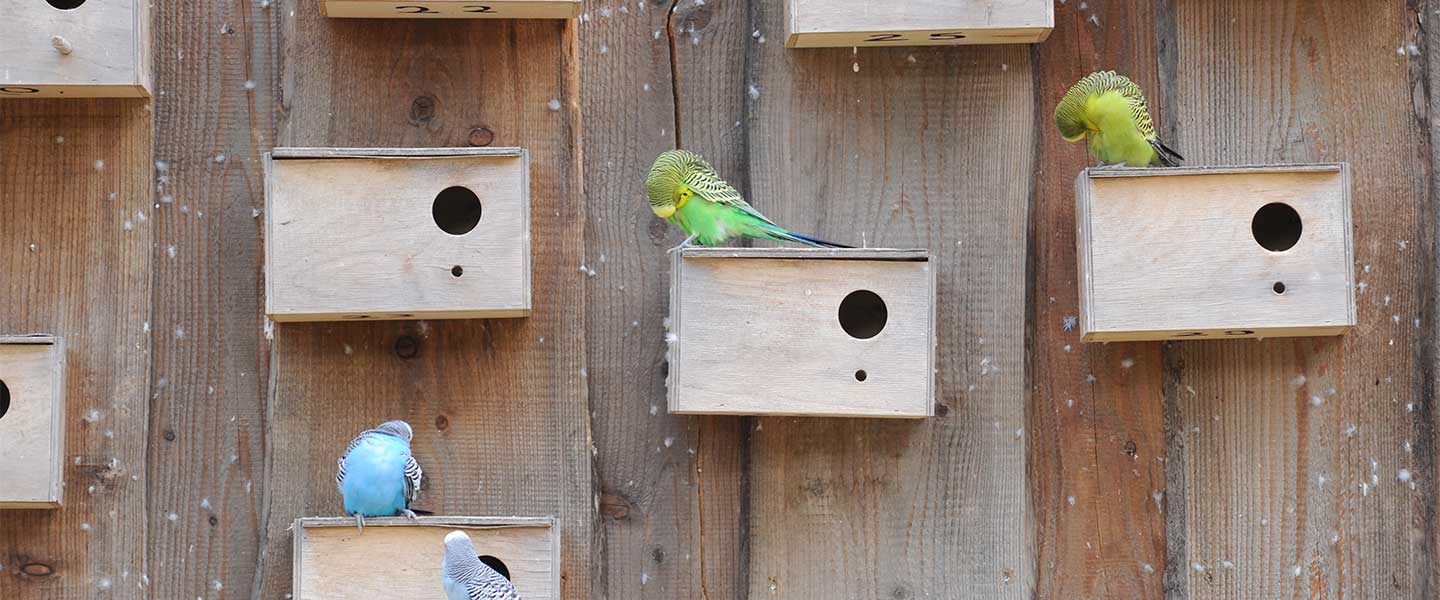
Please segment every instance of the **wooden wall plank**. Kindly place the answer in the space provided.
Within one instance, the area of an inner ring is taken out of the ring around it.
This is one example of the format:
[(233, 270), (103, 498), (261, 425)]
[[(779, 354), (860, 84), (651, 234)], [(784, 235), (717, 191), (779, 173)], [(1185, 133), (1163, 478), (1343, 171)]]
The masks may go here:
[[(732, 598), (744, 588), (743, 419), (727, 417), (684, 417), (667, 414), (665, 318), (668, 313), (671, 257), (664, 252), (684, 237), (670, 225), (655, 217), (644, 200), (643, 180), (654, 158), (683, 138), (687, 148), (706, 154), (734, 184), (744, 185), (739, 148), (744, 129), (734, 126), (743, 108), (743, 55), (751, 40), (745, 2), (680, 3), (672, 20), (669, 1), (594, 2), (581, 18), (583, 111), (585, 123), (585, 187), (588, 199), (585, 263), (595, 274), (587, 279), (587, 349), (591, 405), (595, 430), (603, 539), (597, 545), (598, 598)], [(684, 131), (676, 132), (670, 37), (674, 31), (679, 66)]]
[(1174, 118), (1178, 148), (1195, 164), (1238, 164), (1262, 162), (1349, 161), (1354, 172), (1354, 224), (1359, 325), (1344, 338), (1173, 344), (1167, 351), (1167, 401), (1177, 420), (1168, 456), (1175, 474), (1185, 479), (1184, 519), (1170, 521), (1172, 548), (1174, 598), (1426, 597), (1414, 563), (1431, 559), (1412, 538), (1432, 502), (1428, 477), (1414, 476), (1416, 433), (1429, 427), (1413, 409), (1421, 393), (1422, 308), (1433, 301), (1434, 257), (1419, 251), (1432, 232), (1423, 227), (1428, 191), (1426, 139), (1419, 126), (1424, 109), (1407, 91), (1423, 84), (1413, 79), (1415, 7), (1398, 2), (1368, 3), (1361, 19), (1353, 2), (1176, 2), (1173, 17), (1175, 72), (1162, 74), (1177, 90), (1166, 112)]
[(154, 228), (149, 171), (152, 138), (148, 100), (37, 100), (0, 101), (0, 288), (4, 294), (0, 331), (8, 334), (46, 332), (64, 337), (68, 350), (63, 506), (58, 509), (0, 511), (0, 597), (21, 599), (132, 598), (148, 597), (145, 434), (148, 415), (150, 264)]
[(415, 428), (414, 450), (428, 477), (419, 507), (441, 515), (558, 516), (562, 529), (562, 597), (574, 599), (590, 596), (590, 554), (594, 505), (584, 351), (584, 274), (580, 274), (585, 208), (579, 183), (578, 76), (574, 23), (563, 21), (411, 21), (325, 19), (307, 3), (284, 15), (286, 119), (279, 145), (369, 147), (521, 146), (531, 151), (532, 242), (535, 307), (526, 319), (306, 324), (283, 324), (275, 327), (270, 373), (264, 551), (258, 597), (281, 598), (291, 587), (290, 523), (298, 516), (341, 514), (340, 499), (333, 485), (334, 458), (355, 433), (388, 418), (406, 418)]
[(1122, 2), (1056, 3), (1056, 26), (1049, 41), (1037, 47), (1039, 103), (1035, 120), (1040, 163), (1031, 215), (1031, 289), (1027, 355), (1030, 496), (1033, 507), (1039, 598), (1161, 598), (1165, 560), (1165, 478), (1160, 347), (1157, 343), (1089, 344), (1080, 342), (1075, 227), (1075, 174), (1094, 163), (1085, 143), (1066, 143), (1055, 128), (1052, 111), (1072, 84), (1094, 70), (1114, 70), (1135, 80), (1148, 94), (1152, 115), (1163, 125), (1157, 63), (1157, 5)]
[(746, 149), (751, 203), (784, 226), (836, 241), (875, 247), (923, 247), (934, 252), (938, 288), (937, 417), (904, 423), (856, 419), (758, 418), (750, 447), (750, 596), (877, 598), (1024, 598), (1034, 596), (1035, 568), (1026, 534), (1024, 370), (1026, 219), (1035, 157), (1034, 96), (1030, 47), (1023, 45), (981, 47), (787, 50), (778, 41), (784, 32), (780, 4), (751, 3), (760, 34), (773, 41), (755, 46), (747, 65)]
[(265, 339), (261, 300), (261, 220), (255, 211), (264, 207), (261, 155), (273, 145), (279, 121), (280, 7), (242, 0), (166, 3), (153, 10), (156, 119), (153, 270), (151, 418), (148, 437), (150, 493), (145, 514), (153, 535), (147, 549), (154, 597), (189, 598), (249, 594), (254, 585), (260, 551), (265, 475), (266, 404), (269, 342)]

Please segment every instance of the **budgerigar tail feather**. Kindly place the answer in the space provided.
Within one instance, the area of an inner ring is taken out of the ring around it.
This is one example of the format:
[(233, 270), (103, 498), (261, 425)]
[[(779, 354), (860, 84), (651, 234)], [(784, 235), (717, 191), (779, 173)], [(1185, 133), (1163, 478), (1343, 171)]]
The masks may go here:
[(852, 246), (844, 245), (789, 231), (777, 227), (775, 231), (769, 232), (774, 240), (789, 241), (819, 248), (853, 248)]
[(1150, 143), (1155, 150), (1162, 165), (1171, 167), (1180, 166), (1180, 163), (1185, 160), (1183, 156), (1157, 139), (1153, 139)]

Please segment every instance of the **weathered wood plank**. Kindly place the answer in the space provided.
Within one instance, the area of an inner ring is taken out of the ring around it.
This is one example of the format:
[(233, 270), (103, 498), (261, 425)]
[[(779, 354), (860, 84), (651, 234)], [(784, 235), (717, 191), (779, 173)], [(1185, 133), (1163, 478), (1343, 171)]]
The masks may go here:
[(1071, 85), (1091, 71), (1113, 69), (1135, 80), (1149, 95), (1152, 115), (1163, 125), (1168, 115), (1159, 110), (1155, 29), (1161, 6), (1121, 2), (1057, 3), (1056, 26), (1049, 41), (1037, 48), (1039, 103), (1036, 119), (1040, 165), (1031, 215), (1031, 313), (1027, 353), (1030, 496), (1033, 508), (1038, 571), (1037, 598), (1161, 598), (1165, 557), (1165, 523), (1162, 511), (1165, 489), (1160, 350), (1157, 344), (1083, 344), (1080, 340), (1076, 246), (1074, 175), (1094, 162), (1083, 143), (1069, 144), (1057, 134), (1052, 110)]
[(1186, 489), (1183, 518), (1170, 521), (1170, 537), (1184, 539), (1171, 556), (1174, 598), (1427, 597), (1415, 563), (1433, 559), (1422, 542), (1410, 542), (1434, 510), (1426, 475), (1413, 474), (1415, 438), (1427, 415), (1412, 410), (1421, 396), (1422, 309), (1433, 301), (1435, 262), (1416, 242), (1433, 235), (1419, 214), (1428, 210), (1425, 133), (1418, 127), (1424, 110), (1406, 91), (1422, 84), (1412, 79), (1413, 9), (1400, 2), (1366, 3), (1364, 18), (1356, 18), (1355, 3), (1289, 1), (1259, 3), (1187, 2), (1174, 5), (1175, 72), (1162, 74), (1177, 86), (1166, 113), (1174, 119), (1177, 146), (1194, 164), (1347, 161), (1353, 169), (1358, 326), (1344, 338), (1174, 344), (1167, 351), (1167, 403), (1177, 419), (1168, 457)]
[(333, 484), (334, 458), (354, 434), (387, 418), (406, 418), (415, 428), (414, 452), (428, 475), (419, 506), (442, 516), (557, 516), (562, 530), (562, 598), (576, 599), (590, 596), (590, 553), (594, 515), (584, 361), (583, 276), (575, 271), (581, 261), (584, 211), (579, 176), (577, 63), (574, 24), (566, 21), (379, 21), (326, 19), (303, 6), (284, 17), (286, 119), (280, 146), (378, 147), (519, 146), (531, 151), (532, 245), (535, 307), (526, 319), (276, 325), (270, 374), (269, 431), (263, 570), (256, 594), (266, 598), (282, 597), (291, 587), (290, 523), (299, 516), (341, 514), (340, 500)]
[(152, 535), (147, 551), (154, 597), (182, 598), (249, 595), (254, 584), (260, 551), (265, 475), (266, 399), (269, 342), (265, 339), (261, 299), (261, 223), (257, 210), (263, 208), (262, 154), (273, 145), (279, 120), (280, 7), (247, 1), (158, 3), (155, 10), (155, 111), (153, 284), (151, 416), (148, 440), (150, 492), (145, 513)]
[[(750, 596), (876, 598), (1023, 598), (1032, 596), (1035, 573), (1026, 533), (1023, 361), (1026, 209), (1034, 170), (1034, 96), (1029, 46), (879, 49), (787, 50), (779, 43), (756, 44), (748, 61), (746, 140), (751, 203), (784, 226), (839, 242), (865, 246), (929, 248), (934, 254), (938, 288), (937, 417), (913, 423), (828, 419), (762, 418), (757, 421), (751, 446)], [(777, 41), (783, 33), (781, 3), (751, 3), (760, 34)]]
[[(683, 137), (684, 147), (707, 155), (734, 185), (743, 186), (743, 129), (735, 125), (743, 117), (743, 57), (752, 40), (744, 1), (680, 2), (671, 27), (666, 26), (671, 1), (595, 2), (581, 18), (583, 111), (585, 126), (585, 187), (588, 199), (585, 264), (596, 273), (586, 281), (587, 352), (603, 524), (603, 545), (597, 544), (598, 594), (612, 598), (734, 598), (745, 589), (743, 443), (746, 419), (730, 417), (686, 417), (667, 414), (665, 321), (669, 302), (670, 258), (664, 252), (684, 236), (652, 213), (644, 199), (644, 176), (655, 157)], [(675, 33), (683, 129), (676, 132), (675, 89), (671, 68), (670, 29)]]
[(65, 338), (67, 349), (63, 506), (57, 509), (0, 511), (0, 597), (21, 599), (138, 598), (148, 596), (145, 554), (147, 545), (145, 436), (148, 416), (150, 265), (154, 228), (149, 171), (152, 138), (150, 114), (145, 100), (39, 100), (0, 102), (0, 287), (5, 297), (0, 315), (0, 331), (5, 334), (50, 333)]

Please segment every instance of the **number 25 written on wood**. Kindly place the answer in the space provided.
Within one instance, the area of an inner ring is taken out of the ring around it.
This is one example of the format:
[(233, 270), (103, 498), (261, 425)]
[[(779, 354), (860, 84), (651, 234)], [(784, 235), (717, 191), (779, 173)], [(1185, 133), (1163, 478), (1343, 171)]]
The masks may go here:
[[(875, 34), (869, 34), (861, 43), (905, 42), (915, 41), (908, 38), (903, 33), (879, 33)], [(966, 38), (965, 34), (958, 32), (937, 32), (930, 34), (923, 39), (931, 41), (962, 40)]]

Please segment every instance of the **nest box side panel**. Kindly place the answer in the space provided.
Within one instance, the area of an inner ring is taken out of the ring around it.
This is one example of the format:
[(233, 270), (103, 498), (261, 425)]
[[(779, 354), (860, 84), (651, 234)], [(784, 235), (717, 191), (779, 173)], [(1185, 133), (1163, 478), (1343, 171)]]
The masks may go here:
[[(527, 315), (530, 309), (528, 168), (525, 155), (505, 156), (402, 158), (274, 158), (269, 168), (266, 254), (268, 310), (275, 321), (404, 318), (510, 317)], [(472, 229), (456, 235), (445, 230), (436, 214), (437, 196), (457, 186), (478, 196), (481, 212)]]
[(0, 401), (0, 436), (0, 508), (54, 508), (60, 505), (63, 490), (64, 362), (63, 342), (53, 338), (43, 342), (33, 338), (20, 343), (0, 342)]
[(4, 19), (0, 19), (0, 40), (4, 40), (5, 66), (0, 71), (0, 97), (142, 97), (148, 95), (149, 11), (135, 0), (91, 0), (71, 10), (56, 9), (44, 0), (9, 0), (6, 5)]
[[(480, 555), (494, 556), (502, 560), (520, 597), (529, 600), (554, 600), (559, 598), (558, 530), (552, 525), (518, 524), (477, 525), (470, 523), (481, 519), (459, 519), (447, 524), (448, 517), (427, 517), (418, 525), (396, 519), (369, 519), (363, 533), (356, 528), (352, 519), (301, 519), (295, 526), (295, 597), (306, 600), (337, 600), (361, 598), (402, 597), (420, 600), (446, 600), (441, 583), (444, 538), (450, 531), (463, 530), (468, 534)], [(377, 568), (377, 557), (386, 557), (384, 568)]]
[[(1284, 335), (1320, 335), (1337, 333), (1354, 324), (1348, 199), (1341, 172), (1253, 172), (1175, 176), (1090, 177), (1081, 197), (1080, 218), (1082, 295), (1087, 339), (1164, 339), (1200, 331)], [(1274, 202), (1293, 207), (1304, 229), (1294, 246), (1278, 253), (1262, 247), (1251, 227), (1258, 210)]]
[[(932, 408), (933, 280), (927, 262), (806, 259), (690, 258), (681, 261), (674, 301), (678, 304), (672, 353), (671, 409), (676, 412), (897, 417), (928, 417)], [(888, 312), (883, 329), (868, 339), (853, 338), (840, 323), (839, 308), (849, 294), (866, 289), (882, 298)]]

